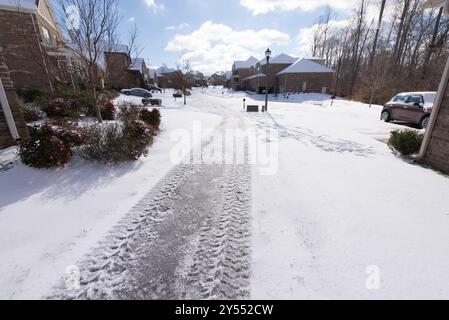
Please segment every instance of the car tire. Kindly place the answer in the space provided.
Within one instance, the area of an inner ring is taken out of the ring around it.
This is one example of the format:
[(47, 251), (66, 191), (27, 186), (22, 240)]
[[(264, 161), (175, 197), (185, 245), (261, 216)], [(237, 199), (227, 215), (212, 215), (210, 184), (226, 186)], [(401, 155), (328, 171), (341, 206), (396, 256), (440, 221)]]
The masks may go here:
[(428, 117), (424, 117), (421, 121), (420, 124), (420, 128), (422, 129), (426, 129), (428, 126), (428, 122), (429, 124), (430, 117), (426, 116)]
[(381, 120), (382, 120), (388, 123), (391, 121), (391, 117), (389, 112), (387, 111), (383, 111), (385, 112), (382, 112), (381, 116)]

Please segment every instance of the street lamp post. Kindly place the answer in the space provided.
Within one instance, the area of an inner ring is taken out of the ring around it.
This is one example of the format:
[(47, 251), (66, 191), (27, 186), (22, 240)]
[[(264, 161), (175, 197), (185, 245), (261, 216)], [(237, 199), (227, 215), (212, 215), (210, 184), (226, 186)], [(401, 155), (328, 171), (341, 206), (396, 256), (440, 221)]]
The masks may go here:
[(265, 103), (264, 112), (267, 112), (268, 110), (268, 100), (269, 82), (269, 62), (271, 55), (272, 51), (271, 53), (270, 49), (267, 49), (267, 51), (265, 53), (267, 63), (266, 66), (267, 70), (266, 71), (266, 88)]

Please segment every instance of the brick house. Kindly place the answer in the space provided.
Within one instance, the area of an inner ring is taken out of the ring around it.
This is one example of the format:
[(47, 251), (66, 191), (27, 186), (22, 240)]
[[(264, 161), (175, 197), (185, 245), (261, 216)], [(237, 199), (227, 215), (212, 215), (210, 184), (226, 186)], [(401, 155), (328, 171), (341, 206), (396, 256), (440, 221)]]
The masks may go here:
[(323, 65), (324, 63), (322, 59), (302, 59), (281, 71), (276, 74), (277, 82), (277, 89), (279, 93), (294, 92), (303, 92), (326, 93), (330, 92), (332, 86), (334, 74), (333, 70)]
[(84, 81), (87, 74), (79, 56), (68, 46), (64, 39), (52, 7), (50, 0), (0, 0), (0, 46), (4, 51), (5, 62), (9, 69), (11, 78), (16, 88), (30, 88), (51, 91), (55, 88), (56, 84), (72, 84), (76, 81)]
[(244, 81), (247, 77), (252, 76), (252, 70), (251, 68), (255, 66), (257, 64), (258, 60), (254, 57), (250, 57), (248, 60), (244, 61), (235, 61), (233, 65), (232, 70), (231, 88), (235, 90), (245, 90), (245, 86)]
[[(7, 106), (2, 104), (0, 99), (0, 149), (11, 146), (16, 144), (16, 138), (25, 139), (29, 135), (16, 92), (10, 76), (11, 74), (5, 62), (5, 58), (0, 50), (0, 78), (5, 92), (9, 107), (7, 111)], [(14, 129), (10, 130), (5, 115), (9, 110), (12, 114)], [(13, 132), (17, 129), (19, 137), (13, 137)]]
[[(283, 70), (287, 68), (297, 61), (298, 59), (290, 56), (286, 54), (280, 54), (270, 60), (269, 66), (269, 70), (268, 87), (269, 92), (278, 92), (278, 86), (277, 79), (276, 75)], [(266, 87), (266, 83), (267, 65), (265, 57), (257, 63), (254, 68), (253, 75), (244, 80), (246, 89), (254, 92), (261, 93), (265, 92)]]
[(232, 76), (233, 75), (232, 71), (228, 71), (226, 72), (225, 73), (225, 80), (224, 87), (229, 89), (231, 88)]
[(106, 65), (106, 70), (107, 78), (106, 76), (107, 86), (118, 90), (126, 88), (144, 87), (145, 83), (145, 74), (148, 74), (148, 68), (146, 67), (144, 59), (139, 58), (133, 59), (129, 56), (128, 47), (124, 45), (117, 45), (108, 52), (104, 53)]
[[(419, 161), (425, 164), (430, 165), (437, 169), (449, 174), (449, 58), (448, 60), (443, 75), (433, 109), (429, 124), (427, 128), (424, 140), (418, 160)], [(441, 7), (445, 5), (447, 1), (439, 0), (433, 0), (423, 4), (428, 7)], [(446, 17), (449, 13), (445, 12)]]
[(220, 73), (216, 73), (211, 76), (210, 76), (208, 80), (208, 84), (212, 86), (224, 86), (225, 84), (225, 75)]
[(154, 69), (149, 69), (148, 72), (148, 79), (147, 83), (150, 85), (152, 85), (158, 87), (158, 82), (159, 84), (157, 73), (158, 72)]

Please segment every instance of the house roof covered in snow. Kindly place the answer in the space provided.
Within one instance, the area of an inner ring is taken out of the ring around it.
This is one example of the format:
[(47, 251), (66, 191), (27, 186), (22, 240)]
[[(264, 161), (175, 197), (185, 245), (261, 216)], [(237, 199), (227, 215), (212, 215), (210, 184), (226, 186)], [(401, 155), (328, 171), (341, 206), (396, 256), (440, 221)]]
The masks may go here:
[(258, 62), (258, 60), (254, 57), (250, 57), (248, 60), (244, 61), (235, 61), (234, 64), (234, 69), (246, 69), (250, 68)]
[(34, 0), (0, 0), (0, 9), (13, 10), (23, 11), (30, 12), (36, 12), (38, 9), (38, 1)]
[(243, 81), (254, 79), (261, 78), (265, 78), (266, 76), (266, 74), (260, 73), (252, 76), (246, 77), (248, 78), (243, 79)]
[[(299, 59), (294, 57), (281, 53), (283, 54), (278, 55), (274, 57), (270, 60), (270, 64), (292, 64), (294, 63)], [(262, 65), (265, 65), (266, 63), (266, 58), (263, 59), (258, 62)]]
[(170, 68), (166, 66), (162, 66), (157, 69), (158, 77), (160, 74), (171, 73), (176, 71), (176, 70), (172, 68)]
[(294, 73), (333, 73), (335, 72), (331, 69), (319, 64), (309, 60), (305, 59), (301, 59), (296, 62), (292, 65), (283, 70), (276, 75)]
[(134, 58), (136, 59), (132, 59), (132, 63), (130, 67), (130, 70), (138, 71), (142, 73), (143, 75), (144, 71), (144, 59), (142, 58)]
[(154, 69), (149, 69), (148, 73), (150, 78), (155, 78), (157, 75), (157, 71)]

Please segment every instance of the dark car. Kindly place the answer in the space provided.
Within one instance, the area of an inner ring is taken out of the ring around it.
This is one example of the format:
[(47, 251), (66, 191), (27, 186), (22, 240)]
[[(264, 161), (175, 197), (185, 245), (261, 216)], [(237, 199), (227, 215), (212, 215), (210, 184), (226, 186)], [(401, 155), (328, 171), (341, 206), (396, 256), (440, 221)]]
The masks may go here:
[(436, 96), (436, 92), (410, 92), (408, 93), (403, 93), (399, 94), (385, 104), (381, 114), (381, 120), (386, 121), (384, 122), (398, 121), (416, 125), (423, 129), (427, 128), (433, 106)]
[(132, 89), (125, 89), (121, 90), (121, 93), (126, 95), (129, 96), (135, 96), (147, 98), (152, 98), (152, 94), (148, 91), (144, 89), (140, 88), (134, 88)]

